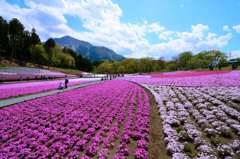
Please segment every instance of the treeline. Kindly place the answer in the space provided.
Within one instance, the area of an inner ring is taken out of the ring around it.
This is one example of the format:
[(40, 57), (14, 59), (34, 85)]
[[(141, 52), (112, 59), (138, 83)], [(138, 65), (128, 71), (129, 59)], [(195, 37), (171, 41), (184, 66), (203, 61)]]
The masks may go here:
[(191, 52), (184, 52), (178, 55), (177, 57), (173, 58), (173, 60), (167, 61), (162, 58), (156, 60), (152, 58), (132, 59), (128, 59), (121, 61), (106, 61), (102, 63), (97, 67), (95, 71), (98, 73), (109, 73), (113, 74), (130, 73), (140, 73), (157, 72), (162, 71), (160, 72), (171, 71), (182, 70), (203, 69), (221, 69), (221, 67), (223, 67), (227, 65), (227, 61), (226, 57), (224, 53), (217, 50), (213, 50), (209, 51), (204, 51), (199, 53), (195, 55)]
[(72, 50), (67, 48), (61, 48), (60, 46), (56, 45), (55, 41), (51, 38), (47, 40), (44, 44), (40, 39), (34, 28), (30, 31), (26, 30), (24, 26), (18, 19), (14, 18), (9, 21), (9, 22), (0, 16), (0, 57), (5, 58), (9, 60), (16, 60), (21, 63), (30, 62), (36, 64), (52, 66), (56, 67), (69, 68), (77, 69), (85, 71), (91, 71), (93, 68), (93, 64), (89, 60), (84, 58)]

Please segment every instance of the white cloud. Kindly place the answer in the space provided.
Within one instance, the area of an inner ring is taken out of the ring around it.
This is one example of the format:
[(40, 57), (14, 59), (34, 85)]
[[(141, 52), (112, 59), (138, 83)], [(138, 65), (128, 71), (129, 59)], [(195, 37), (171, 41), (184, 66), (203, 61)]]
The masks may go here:
[(237, 33), (240, 33), (240, 25), (236, 25), (232, 27)]
[(223, 31), (230, 32), (231, 32), (231, 28), (227, 25), (224, 25), (223, 27)]
[(230, 53), (231, 54), (231, 58), (240, 58), (240, 50), (235, 50)]
[[(189, 31), (180, 32), (168, 29), (156, 22), (150, 23), (146, 20), (140, 23), (128, 23), (120, 21), (123, 14), (122, 9), (115, 3), (110, 0), (77, 0), (73, 1), (67, 0), (51, 0), (46, 1), (40, 0), (30, 0), (32, 1), (24, 0), (28, 8), (21, 8), (15, 5), (11, 5), (4, 1), (0, 1), (1, 10), (0, 11), (0, 15), (8, 18), (9, 19), (15, 17), (19, 19), (29, 30), (34, 26), (43, 40), (47, 39), (49, 37), (59, 37), (65, 35), (69, 35), (82, 40), (88, 41), (96, 45), (102, 45), (110, 48), (119, 53), (123, 53), (129, 57), (141, 57), (150, 56), (158, 58), (161, 57), (170, 58), (176, 55), (180, 52), (190, 50), (197, 52), (206, 49), (219, 49), (227, 45), (233, 35), (229, 33), (222, 35), (218, 35), (208, 31), (210, 30), (208, 26), (203, 24), (192, 25)], [(77, 16), (82, 21), (82, 26), (85, 30), (81, 31), (77, 31), (68, 26), (65, 15)], [(154, 34), (159, 37), (159, 43), (152, 44), (146, 37), (149, 33)]]
[(175, 33), (174, 31), (163, 31), (165, 32), (161, 32), (159, 35), (159, 39), (166, 40), (172, 40)]
[(150, 23), (149, 30), (151, 32), (158, 33), (163, 31), (166, 29), (162, 26), (161, 26), (157, 23), (152, 23), (151, 25)]

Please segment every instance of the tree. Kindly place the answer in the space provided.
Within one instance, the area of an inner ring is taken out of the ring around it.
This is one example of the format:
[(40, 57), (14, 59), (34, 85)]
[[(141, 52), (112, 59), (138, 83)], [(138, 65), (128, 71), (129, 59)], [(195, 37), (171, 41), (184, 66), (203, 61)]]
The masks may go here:
[(107, 73), (108, 74), (113, 72), (112, 63), (108, 61), (104, 61), (104, 62), (100, 64), (97, 68), (97, 72), (100, 73)]
[(191, 68), (190, 63), (192, 59), (193, 55), (192, 56), (192, 52), (188, 51), (189, 52), (184, 52), (180, 54), (179, 55), (177, 61), (179, 69), (184, 70), (190, 69)]
[(32, 28), (31, 35), (31, 44), (34, 45), (42, 43), (41, 42), (40, 38), (39, 37), (36, 32), (35, 28)]
[(63, 50), (63, 52), (68, 54), (72, 56), (75, 60), (75, 68), (76, 68), (83, 71), (91, 71), (93, 69), (93, 65), (90, 60), (87, 59), (82, 57), (80, 54), (75, 52), (71, 49), (64, 47)]
[(156, 62), (158, 66), (158, 67), (157, 71), (161, 70), (161, 71), (165, 69), (166, 69), (166, 62), (164, 58), (162, 57), (160, 58), (159, 58)]
[(21, 50), (18, 51), (18, 54), (17, 59), (19, 59), (21, 61), (31, 61), (31, 57), (30, 48), (32, 46), (31, 41), (31, 35), (29, 31), (24, 31), (22, 35), (21, 44)]
[(31, 48), (31, 58), (34, 63), (36, 63), (44, 65), (48, 64), (48, 54), (47, 54), (45, 49), (43, 45), (39, 44), (35, 45), (34, 44)]
[(193, 69), (200, 68), (207, 68), (209, 67), (209, 63), (210, 65), (214, 60), (218, 59), (221, 66), (226, 65), (227, 61), (226, 63), (226, 57), (224, 53), (220, 51), (216, 50), (211, 50), (209, 51), (203, 51), (195, 55), (192, 59), (191, 64)]
[(21, 51), (22, 45), (22, 41), (21, 43), (23, 35), (24, 27), (18, 19), (14, 18), (11, 21), (10, 19), (9, 26), (9, 34), (10, 40), (11, 54), (11, 58), (15, 58), (16, 57), (16, 53), (19, 51)]
[(51, 38), (50, 38), (45, 42), (44, 47), (45, 48), (48, 55), (48, 67), (52, 64), (53, 50), (52, 50), (55, 46), (56, 45), (54, 40)]
[(0, 16), (0, 54), (1, 58), (3, 56), (5, 57), (9, 56), (7, 54), (9, 45), (8, 44), (9, 41), (8, 36), (8, 28), (9, 30), (8, 22), (5, 20)]
[(148, 72), (152, 72), (154, 69), (154, 60), (151, 58), (143, 58), (139, 60), (138, 72), (144, 72), (144, 73)]
[(52, 50), (53, 53), (52, 58), (52, 65), (57, 67), (70, 68), (74, 68), (75, 66), (75, 61), (74, 57), (70, 54), (64, 52), (62, 48), (56, 45)]
[(139, 72), (139, 64), (138, 66), (139, 62), (137, 59), (130, 58), (132, 59), (127, 59), (121, 62), (122, 65), (124, 65), (126, 72), (127, 73), (134, 73)]

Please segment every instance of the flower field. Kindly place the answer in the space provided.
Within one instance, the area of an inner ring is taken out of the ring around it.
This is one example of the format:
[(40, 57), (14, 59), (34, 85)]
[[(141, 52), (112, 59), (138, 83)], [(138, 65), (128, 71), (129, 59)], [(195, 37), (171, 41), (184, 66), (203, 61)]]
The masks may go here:
[(173, 72), (157, 73), (153, 73), (152, 72), (151, 77), (162, 78), (170, 78), (185, 77), (201, 76), (204, 75), (213, 75), (227, 73), (230, 71), (175, 71), (177, 72)]
[(0, 68), (0, 81), (8, 81), (23, 80), (38, 79), (55, 78), (62, 78), (66, 75), (64, 73), (51, 71), (44, 69), (31, 68), (25, 67), (10, 67), (6, 68)]
[(201, 72), (195, 73), (178, 72), (168, 73), (171, 75), (167, 75), (163, 77), (159, 76), (158, 77), (158, 78), (150, 76), (145, 75), (139, 76), (130, 76), (124, 77), (124, 79), (135, 82), (145, 84), (171, 86), (187, 86), (191, 87), (204, 86), (240, 86), (240, 71), (236, 71), (226, 72), (221, 71), (219, 72), (215, 72), (211, 73)]
[[(0, 84), (0, 92), (4, 92), (0, 94), (0, 99), (2, 99), (12, 97), (29, 94), (36, 93), (37, 93), (50, 90), (57, 89), (60, 82), (64, 83), (64, 80), (56, 80), (52, 81), (36, 82), (17, 83), (15, 84)], [(70, 79), (69, 82), (69, 86), (72, 86), (88, 82), (95, 80), (96, 79)]]
[(180, 72), (166, 74), (167, 77), (158, 78), (149, 76), (139, 76), (125, 77), (125, 79), (142, 84), (142, 85), (150, 90), (155, 97), (158, 105), (158, 109), (162, 120), (164, 136), (164, 141), (167, 150), (171, 157), (175, 159), (202, 158), (206, 159), (231, 158), (239, 158), (240, 154), (240, 83), (240, 72), (236, 71), (229, 72), (208, 74), (204, 74), (200, 73), (198, 76), (195, 72), (192, 76), (187, 76), (192, 73)]
[(240, 156), (240, 96), (238, 87), (199, 87), (195, 88), (193, 87), (180, 87), (158, 86), (147, 86), (153, 93), (158, 103), (160, 115), (163, 120), (163, 126), (165, 137), (164, 141), (166, 144), (167, 151), (171, 154), (173, 158), (191, 158), (195, 157), (202, 158), (200, 157), (209, 158), (236, 158)]
[[(123, 80), (111, 80), (86, 87), (69, 91), (24, 102), (0, 109), (0, 158), (72, 158), (89, 159), (87, 158), (104, 159), (111, 158), (116, 159), (133, 158), (137, 159), (160, 158), (187, 159), (239, 159), (240, 153), (240, 71), (207, 73), (199, 72), (200, 73), (182, 72), (165, 73), (166, 77), (159, 77), (148, 75), (129, 75), (124, 77)], [(50, 81), (39, 84), (31, 83), (20, 83), (15, 85), (4, 86), (10, 90), (15, 90), (19, 93), (21, 88), (29, 91), (31, 87), (36, 90), (47, 89), (52, 87), (56, 88), (56, 82)], [(72, 85), (79, 82), (85, 82), (80, 80), (70, 81)], [(152, 95), (151, 97), (143, 87), (149, 90)], [(134, 83), (142, 85), (142, 87)]]
[(128, 158), (144, 159), (148, 158), (149, 127), (150, 117), (150, 104), (148, 95), (143, 88), (135, 84), (126, 81), (114, 80), (58, 94), (40, 98), (0, 109), (0, 158), (80, 158), (84, 159), (91, 158), (100, 158), (98, 159), (113, 158), (117, 159)]

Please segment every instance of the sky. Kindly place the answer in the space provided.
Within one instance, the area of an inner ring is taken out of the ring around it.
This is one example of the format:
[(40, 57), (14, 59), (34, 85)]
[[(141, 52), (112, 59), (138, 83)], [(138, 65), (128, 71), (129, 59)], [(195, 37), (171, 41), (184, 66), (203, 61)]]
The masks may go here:
[(195, 54), (201, 51), (216, 49), (223, 51), (229, 56), (230, 52), (232, 57), (240, 57), (240, 0), (147, 0), (0, 0), (0, 15), (9, 20), (12, 18), (18, 18), (24, 25), (29, 30), (34, 27), (43, 42), (50, 37), (60, 37), (69, 35), (80, 40), (87, 41), (95, 45), (105, 46), (126, 57), (140, 58), (145, 57), (161, 58), (170, 59), (185, 51), (191, 51)]

